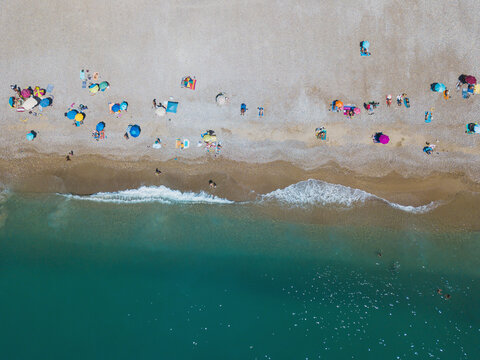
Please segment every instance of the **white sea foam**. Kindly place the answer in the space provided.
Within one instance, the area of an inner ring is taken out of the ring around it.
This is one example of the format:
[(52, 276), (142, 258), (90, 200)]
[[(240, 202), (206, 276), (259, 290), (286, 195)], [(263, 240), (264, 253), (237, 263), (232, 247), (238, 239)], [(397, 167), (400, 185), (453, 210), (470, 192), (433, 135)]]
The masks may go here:
[(262, 196), (262, 201), (277, 201), (281, 203), (297, 206), (314, 205), (335, 205), (348, 208), (357, 204), (361, 204), (368, 200), (375, 200), (383, 202), (394, 208), (404, 211), (414, 213), (424, 213), (433, 209), (439, 205), (438, 201), (429, 204), (420, 206), (411, 206), (394, 203), (362, 190), (337, 184), (333, 184), (318, 180), (310, 179), (308, 180), (299, 182), (282, 189), (278, 189)]
[(234, 202), (232, 201), (217, 197), (202, 191), (198, 193), (192, 192), (182, 192), (178, 190), (174, 190), (162, 185), (160, 186), (143, 186), (137, 189), (133, 189), (115, 192), (102, 192), (86, 196), (72, 195), (63, 195), (69, 198), (79, 200), (83, 200), (100, 202), (121, 203), (134, 203), (157, 202), (168, 204), (175, 203), (201, 203), (224, 204), (229, 204)]

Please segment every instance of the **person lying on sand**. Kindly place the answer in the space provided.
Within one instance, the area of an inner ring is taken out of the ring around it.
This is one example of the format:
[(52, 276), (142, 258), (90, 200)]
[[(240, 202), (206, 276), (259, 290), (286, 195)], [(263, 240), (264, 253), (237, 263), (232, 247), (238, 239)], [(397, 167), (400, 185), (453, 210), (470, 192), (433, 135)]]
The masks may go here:
[(155, 176), (156, 174), (157, 176), (161, 174), (162, 172), (157, 168), (156, 168), (155, 172)]

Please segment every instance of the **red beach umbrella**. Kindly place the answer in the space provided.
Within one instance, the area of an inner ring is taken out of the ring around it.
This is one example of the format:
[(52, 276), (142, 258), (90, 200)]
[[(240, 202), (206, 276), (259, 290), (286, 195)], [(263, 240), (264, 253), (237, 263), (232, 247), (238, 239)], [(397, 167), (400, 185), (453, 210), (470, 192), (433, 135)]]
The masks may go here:
[(470, 75), (469, 75), (465, 77), (465, 82), (469, 84), (473, 84), (473, 85), (477, 84), (477, 81), (475, 77)]

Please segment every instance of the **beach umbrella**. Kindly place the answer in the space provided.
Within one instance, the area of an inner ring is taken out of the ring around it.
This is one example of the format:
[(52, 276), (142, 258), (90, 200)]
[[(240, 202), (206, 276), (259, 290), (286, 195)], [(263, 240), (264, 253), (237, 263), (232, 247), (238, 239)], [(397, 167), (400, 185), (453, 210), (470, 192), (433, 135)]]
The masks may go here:
[(99, 122), (96, 126), (96, 131), (102, 131), (105, 127), (105, 123), (103, 122)]
[(475, 124), (473, 128), (473, 131), (476, 133), (480, 133), (480, 125), (476, 124)]
[(227, 100), (226, 96), (222, 93), (221, 93), (216, 96), (216, 101), (218, 105), (225, 105), (227, 101)]
[(75, 121), (80, 122), (84, 119), (84, 114), (79, 112), (75, 115)]
[(9, 100), (9, 105), (12, 107), (14, 107), (15, 99), (14, 97), (10, 97)]
[(27, 98), (29, 98), (31, 95), (31, 91), (28, 89), (23, 89), (21, 92), (22, 97)]
[(31, 132), (30, 132), (26, 135), (26, 139), (29, 141), (32, 141), (35, 137), (35, 135)]
[(166, 109), (163, 107), (158, 107), (155, 112), (157, 114), (155, 115), (161, 116), (165, 116), (166, 112)]
[(354, 113), (358, 115), (359, 114), (361, 113), (361, 109), (357, 107), (354, 108)]
[(125, 101), (123, 101), (120, 105), (120, 109), (124, 111), (126, 111), (128, 107), (128, 103)]
[(45, 94), (45, 90), (40, 88), (41, 87), (37, 86), (34, 88), (33, 95), (39, 97), (40, 97), (44, 95)]
[(78, 111), (76, 110), (71, 110), (66, 113), (67, 118), (71, 120), (74, 120), (76, 116), (78, 113)]
[(473, 76), (469, 75), (465, 77), (465, 81), (466, 83), (475, 85), (477, 82), (476, 78)]
[(89, 86), (89, 91), (93, 94), (97, 93), (99, 90), (99, 84), (93, 84)]
[(140, 134), (141, 130), (139, 126), (137, 125), (133, 125), (132, 127), (131, 125), (130, 131), (130, 135), (133, 137), (138, 137)]
[(437, 92), (442, 92), (446, 90), (446, 86), (442, 83), (433, 83), (431, 86), (431, 90)]
[(370, 45), (369, 41), (362, 41), (362, 47), (366, 49), (368, 49)]
[(51, 98), (45, 98), (41, 100), (39, 105), (44, 108), (45, 107), (49, 107), (47, 106), (51, 105)]
[(338, 100), (335, 102), (335, 107), (340, 108), (344, 107), (343, 106), (343, 102), (342, 102)]
[(99, 84), (99, 88), (101, 91), (105, 91), (109, 86), (109, 83), (106, 81), (104, 81)]
[(111, 109), (113, 112), (119, 112), (120, 110), (120, 104), (114, 104)]
[(378, 141), (382, 144), (388, 144), (389, 140), (389, 137), (386, 135), (383, 134), (379, 136)]

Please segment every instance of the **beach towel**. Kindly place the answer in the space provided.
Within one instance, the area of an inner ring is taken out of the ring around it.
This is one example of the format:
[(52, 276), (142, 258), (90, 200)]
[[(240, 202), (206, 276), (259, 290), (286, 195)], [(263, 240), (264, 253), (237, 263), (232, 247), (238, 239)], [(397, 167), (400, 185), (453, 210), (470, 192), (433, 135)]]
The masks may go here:
[(183, 142), (183, 148), (185, 149), (189, 148), (189, 141), (188, 139), (184, 139)]
[(93, 80), (96, 81), (97, 81), (99, 77), (99, 73), (97, 72), (96, 71), (93, 75)]
[(426, 111), (425, 114), (425, 123), (431, 123), (432, 119), (432, 113), (430, 111)]
[(87, 81), (82, 81), (82, 88), (86, 88), (87, 84)]
[(410, 108), (410, 105), (409, 98), (405, 97), (404, 100), (404, 104), (406, 108)]
[(82, 70), (80, 72), (80, 80), (83, 80), (81, 81), (85, 80), (85, 72), (86, 71)]
[(474, 87), (474, 94), (480, 94), (480, 84), (476, 84)]
[(46, 92), (49, 93), (51, 93), (53, 91), (54, 87), (54, 85), (50, 84), (47, 86)]
[(470, 94), (469, 94), (467, 89), (462, 89), (462, 96), (464, 99), (468, 99), (470, 96)]
[(166, 112), (172, 113), (176, 113), (177, 111), (178, 106), (178, 102), (174, 102), (168, 101), (166, 109)]
[(115, 103), (108, 103), (108, 106), (110, 114), (114, 114), (114, 110), (113, 112), (112, 108), (114, 104)]
[(182, 147), (182, 143), (180, 139), (178, 138), (177, 137), (176, 142), (175, 148), (178, 149)]

